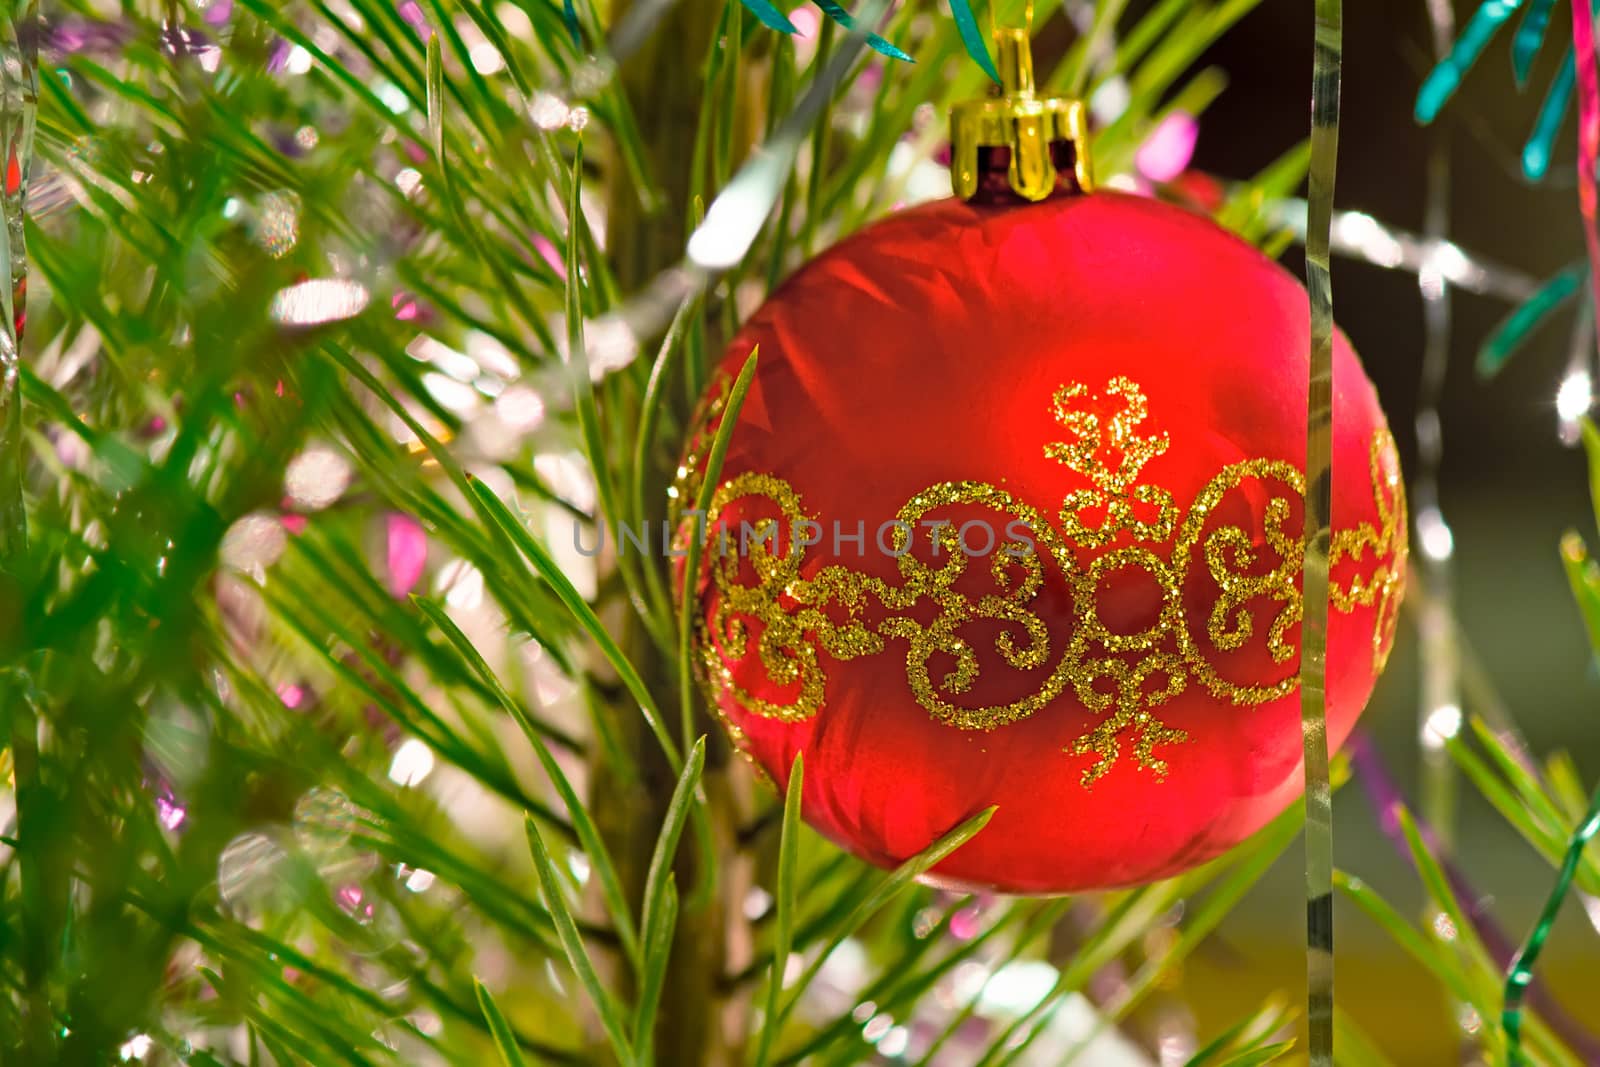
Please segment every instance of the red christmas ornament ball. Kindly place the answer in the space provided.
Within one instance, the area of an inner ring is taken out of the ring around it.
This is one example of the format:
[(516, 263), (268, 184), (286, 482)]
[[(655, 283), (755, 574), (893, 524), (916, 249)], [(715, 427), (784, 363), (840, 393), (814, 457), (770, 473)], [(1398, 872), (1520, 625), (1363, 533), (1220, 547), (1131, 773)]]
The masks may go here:
[[(1308, 330), (1308, 295), (1289, 273), (1207, 219), (1152, 200), (1105, 192), (1013, 207), (946, 200), (903, 211), (855, 234), (801, 269), (755, 314), (729, 347), (690, 438), (676, 500), (692, 502), (730, 383), (756, 348), (760, 355), (706, 516), (683, 518), (679, 532), (704, 539), (696, 580), (698, 661), (710, 700), (740, 750), (782, 787), (797, 752), (804, 752), (803, 817), (816, 829), (868, 861), (893, 866), (992, 804), (993, 820), (933, 870), (944, 881), (1014, 892), (1055, 893), (1143, 883), (1190, 868), (1238, 844), (1302, 792), (1299, 666)], [(1367, 700), (1391, 643), (1407, 557), (1405, 507), (1393, 443), (1374, 392), (1346, 338), (1335, 336), (1332, 595), (1326, 660), (1329, 744), (1342, 744)]]

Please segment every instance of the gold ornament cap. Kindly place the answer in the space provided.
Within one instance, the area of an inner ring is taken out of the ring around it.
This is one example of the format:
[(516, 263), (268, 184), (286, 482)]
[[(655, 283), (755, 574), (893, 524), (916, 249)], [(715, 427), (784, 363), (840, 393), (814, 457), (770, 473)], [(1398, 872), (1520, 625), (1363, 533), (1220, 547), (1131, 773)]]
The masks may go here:
[(1037, 96), (1030, 42), (1026, 29), (1003, 28), (996, 31), (1001, 82), (988, 97), (956, 104), (951, 110), (952, 184), (955, 194), (963, 199), (1005, 198), (1005, 191), (1035, 203), (1056, 194), (1090, 192), (1093, 184), (1088, 139), (1087, 109), (1081, 100)]

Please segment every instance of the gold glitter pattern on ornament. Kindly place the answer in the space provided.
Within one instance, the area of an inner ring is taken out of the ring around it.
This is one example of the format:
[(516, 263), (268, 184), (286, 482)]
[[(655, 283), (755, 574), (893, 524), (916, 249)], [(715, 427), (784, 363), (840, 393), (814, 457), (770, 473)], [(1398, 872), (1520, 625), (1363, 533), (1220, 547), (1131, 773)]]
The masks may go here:
[[(1109, 771), (1129, 745), (1136, 765), (1162, 778), (1169, 766), (1156, 750), (1187, 741), (1187, 734), (1161, 720), (1161, 709), (1192, 684), (1235, 706), (1261, 705), (1294, 693), (1299, 678), (1287, 665), (1277, 678), (1261, 678), (1260, 657), (1285, 666), (1294, 658), (1301, 615), (1302, 522), (1305, 478), (1285, 460), (1251, 459), (1225, 466), (1198, 494), (1182, 518), (1170, 491), (1138, 481), (1146, 465), (1170, 447), (1167, 434), (1140, 434), (1148, 404), (1137, 384), (1119, 376), (1098, 396), (1072, 382), (1054, 395), (1054, 414), (1070, 439), (1045, 445), (1045, 453), (1091, 483), (1067, 492), (1054, 527), (1045, 515), (1002, 488), (982, 481), (947, 481), (920, 491), (899, 509), (881, 548), (896, 558), (897, 580), (888, 580), (838, 562), (817, 566), (796, 530), (821, 528), (790, 483), (760, 471), (735, 475), (716, 490), (705, 521), (720, 543), (707, 549), (709, 612), (696, 624), (699, 659), (714, 707), (726, 699), (758, 716), (790, 723), (808, 721), (824, 707), (827, 657), (842, 662), (891, 652), (904, 655), (906, 684), (916, 701), (938, 722), (970, 731), (1001, 728), (1037, 713), (1069, 690), (1095, 722), (1064, 751), (1094, 758), (1082, 775), (1086, 787)], [(1332, 604), (1340, 613), (1375, 606), (1373, 649), (1377, 670), (1391, 645), (1406, 556), (1404, 504), (1392, 437), (1380, 430), (1371, 444), (1373, 494), (1380, 522), (1335, 532), (1330, 561), (1358, 574), (1332, 584)], [(1028, 537), (1001, 543), (984, 557), (966, 553), (956, 523), (928, 519), (949, 508), (995, 512)], [(986, 643), (1010, 673), (1000, 679), (1019, 691), (994, 703), (961, 702), (985, 676), (978, 646)], [(1067, 589), (1071, 617), (1039, 596), (1047, 579), (1047, 560)], [(912, 547), (913, 531), (932, 528), (927, 560)], [(1228, 660), (1241, 654), (1256, 656), (1246, 678)], [(1259, 514), (1259, 529), (1225, 520)], [(1149, 604), (1141, 616), (1129, 603)]]
[[(1076, 435), (1075, 440), (1048, 444), (1044, 453), (1090, 479), (1096, 488), (1069, 492), (1059, 513), (1063, 530), (1070, 539), (1090, 547), (1110, 542), (1120, 530), (1128, 530), (1142, 540), (1167, 540), (1178, 513), (1169, 491), (1137, 481), (1144, 464), (1167, 451), (1170, 441), (1166, 433), (1142, 438), (1134, 431), (1147, 417), (1148, 402), (1137, 385), (1121, 375), (1110, 380), (1105, 395), (1123, 400), (1125, 405), (1109, 417), (1104, 434), (1099, 430), (1103, 415), (1084, 402), (1090, 398), (1086, 386), (1074, 382), (1060, 389), (1053, 400), (1056, 421)], [(1104, 507), (1104, 518), (1098, 526), (1091, 526), (1083, 513)], [(1154, 519), (1137, 519), (1134, 506), (1154, 512)], [(1115, 469), (1107, 464), (1112, 457), (1116, 462)]]
[(1333, 532), (1330, 548), (1330, 569), (1347, 559), (1361, 564), (1369, 548), (1375, 567), (1366, 579), (1354, 576), (1346, 587), (1330, 582), (1330, 599), (1334, 609), (1348, 613), (1359, 607), (1376, 607), (1376, 618), (1372, 642), (1374, 675), (1383, 671), (1396, 633), (1399, 606), (1404, 592), (1406, 562), (1408, 555), (1408, 521), (1405, 497), (1394, 443), (1387, 434), (1374, 435), (1369, 454), (1374, 500), (1381, 524), (1376, 528), (1364, 521), (1352, 529)]

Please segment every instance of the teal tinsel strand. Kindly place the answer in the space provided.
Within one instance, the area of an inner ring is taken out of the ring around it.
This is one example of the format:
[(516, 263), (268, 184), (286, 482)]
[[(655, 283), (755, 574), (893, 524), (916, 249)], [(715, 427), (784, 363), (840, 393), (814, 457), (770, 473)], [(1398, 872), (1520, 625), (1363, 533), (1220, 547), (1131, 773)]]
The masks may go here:
[(951, 0), (951, 10), (963, 43), (968, 53), (994, 82), (998, 83), (1000, 79), (989, 53), (982, 33), (968, 0)]
[(1538, 113), (1533, 130), (1522, 152), (1522, 164), (1524, 175), (1531, 181), (1541, 181), (1549, 170), (1554, 142), (1570, 109), (1574, 88), (1576, 67), (1573, 52), (1569, 46), (1562, 65), (1552, 82)]
[(1587, 264), (1580, 262), (1570, 266), (1553, 277), (1502, 321), (1485, 341), (1478, 352), (1476, 371), (1481, 378), (1488, 378), (1496, 374), (1531, 333), (1549, 315), (1573, 297), (1587, 276)]
[[(817, 0), (818, 6), (832, 19), (845, 29), (854, 29), (855, 20), (844, 7), (835, 0)], [(876, 33), (867, 33), (867, 45), (875, 51), (891, 58), (906, 61), (913, 61), (909, 55)]]
[(1419, 90), (1414, 116), (1423, 124), (1431, 122), (1458, 88), (1464, 75), (1472, 67), (1496, 32), (1521, 5), (1521, 0), (1485, 0), (1473, 15), (1448, 56), (1433, 69)]
[(1532, 0), (1520, 23), (1513, 39), (1512, 52), (1514, 75), (1519, 86), (1525, 84), (1533, 62), (1537, 55), (1545, 37), (1551, 12), (1556, 0)]
[(768, 0), (741, 0), (744, 7), (748, 10), (764, 25), (779, 32), (792, 35), (799, 31), (788, 17)]
[(1502, 1022), (1507, 1038), (1508, 1057), (1512, 1067), (1518, 1067), (1529, 1062), (1521, 1050), (1520, 1036), (1523, 995), (1533, 978), (1533, 968), (1549, 935), (1561, 906), (1573, 884), (1584, 849), (1600, 832), (1600, 789), (1596, 789), (1585, 819), (1573, 833), (1556, 881), (1534, 928), (1510, 966), (1505, 986)]

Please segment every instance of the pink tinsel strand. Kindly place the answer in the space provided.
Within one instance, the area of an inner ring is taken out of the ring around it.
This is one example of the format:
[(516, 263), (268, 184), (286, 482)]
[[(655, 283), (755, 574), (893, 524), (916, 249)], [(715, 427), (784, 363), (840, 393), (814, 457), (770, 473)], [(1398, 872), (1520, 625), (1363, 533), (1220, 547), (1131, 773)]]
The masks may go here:
[(1143, 177), (1157, 183), (1165, 183), (1174, 180), (1186, 170), (1192, 160), (1198, 137), (1198, 125), (1193, 116), (1181, 111), (1174, 111), (1165, 117), (1142, 143), (1135, 155), (1135, 167)]
[(408, 515), (393, 513), (386, 518), (387, 566), (390, 592), (398, 599), (405, 598), (420, 578), (426, 562), (427, 548), (426, 535), (420, 523)]
[(1594, 20), (1590, 0), (1573, 0), (1573, 41), (1576, 65), (1579, 117), (1578, 190), (1589, 262), (1591, 291), (1596, 310), (1600, 310), (1600, 234), (1597, 230), (1596, 163), (1600, 153), (1600, 78), (1597, 74)]

